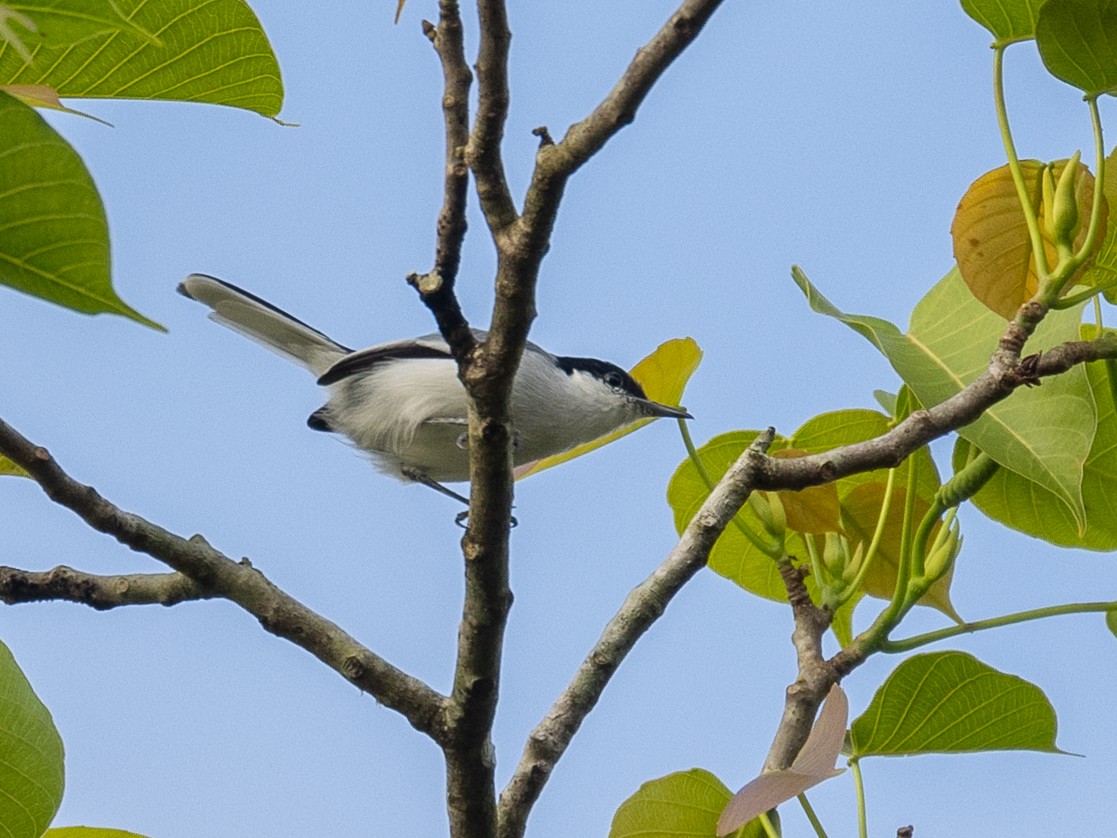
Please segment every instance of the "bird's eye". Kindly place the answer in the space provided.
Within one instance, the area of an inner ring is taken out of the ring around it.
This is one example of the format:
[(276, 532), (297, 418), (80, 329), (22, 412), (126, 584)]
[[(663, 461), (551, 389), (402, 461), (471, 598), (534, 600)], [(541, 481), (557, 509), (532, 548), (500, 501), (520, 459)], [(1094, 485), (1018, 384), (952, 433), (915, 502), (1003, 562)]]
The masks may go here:
[(610, 387), (614, 389), (621, 389), (623, 385), (623, 378), (621, 374), (614, 371), (605, 373), (604, 382)]

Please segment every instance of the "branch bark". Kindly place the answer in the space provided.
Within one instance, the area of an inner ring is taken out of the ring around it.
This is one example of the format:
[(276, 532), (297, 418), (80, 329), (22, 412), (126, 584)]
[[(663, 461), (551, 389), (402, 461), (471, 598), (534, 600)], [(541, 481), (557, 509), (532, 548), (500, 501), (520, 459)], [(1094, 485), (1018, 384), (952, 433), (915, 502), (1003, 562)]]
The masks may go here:
[(110, 535), (124, 545), (155, 558), (192, 581), (201, 591), (233, 601), (258, 619), (265, 629), (307, 650), (359, 688), (373, 695), (378, 701), (403, 715), (412, 725), (441, 744), (447, 740), (446, 732), (441, 725), (441, 714), (446, 698), (369, 650), (337, 626), (276, 587), (246, 560), (237, 563), (212, 547), (199, 535), (186, 540), (132, 513), (125, 512), (102, 497), (93, 488), (73, 480), (43, 447), (36, 446), (0, 419), (0, 453), (25, 469), (52, 501), (73, 511), (95, 530)]
[(181, 573), (110, 575), (94, 575), (62, 565), (45, 572), (35, 572), (0, 565), (0, 600), (9, 605), (32, 602), (58, 600), (84, 604), (98, 610), (107, 610), (121, 606), (157, 604), (170, 606), (185, 602), (215, 598), (219, 595)]
[(714, 489), (684, 531), (677, 545), (659, 567), (627, 596), (619, 611), (609, 622), (572, 680), (540, 723), (531, 733), (518, 766), (500, 798), (499, 838), (518, 838), (524, 834), (527, 819), (553, 769), (586, 717), (596, 704), (609, 681), (638, 640), (664, 612), (671, 600), (706, 563), (710, 551), (721, 533), (744, 503), (753, 488), (753, 477), (763, 465), (764, 455), (774, 436), (774, 430), (770, 429), (751, 444)]
[(453, 290), (460, 264), (462, 246), (467, 229), (466, 212), (469, 170), (465, 162), (465, 148), (469, 138), (469, 98), (472, 76), (465, 60), (462, 23), (457, 0), (439, 0), (440, 18), (437, 26), (424, 20), (423, 29), (439, 57), (443, 72), (444, 84), (442, 103), (445, 139), (445, 162), (443, 198), (436, 229), (436, 251), (433, 269), (427, 275), (411, 274), (408, 280), (434, 315), (439, 328), (459, 362), (469, 356), (476, 343)]
[(480, 40), (476, 70), (479, 84), (477, 114), (466, 151), (466, 160), (474, 174), (482, 210), (493, 239), (500, 247), (502, 234), (516, 219), (517, 215), (507, 182), (503, 164), (501, 146), (510, 100), (508, 80), (508, 58), (511, 39), (505, 0), (478, 0)]

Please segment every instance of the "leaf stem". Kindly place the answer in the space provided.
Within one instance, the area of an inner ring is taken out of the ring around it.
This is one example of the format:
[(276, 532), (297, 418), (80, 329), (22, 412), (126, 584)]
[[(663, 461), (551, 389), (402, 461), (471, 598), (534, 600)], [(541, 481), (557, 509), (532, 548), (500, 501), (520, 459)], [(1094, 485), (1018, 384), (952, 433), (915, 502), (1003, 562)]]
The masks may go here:
[[(1040, 282), (1041, 300), (1045, 305), (1051, 306), (1059, 300), (1062, 291), (1093, 252), (1100, 226), (1101, 212), (1104, 197), (1105, 167), (1104, 142), (1101, 122), (1097, 104), (1097, 95), (1091, 95), (1086, 98), (1091, 117), (1095, 149), (1095, 163), (1096, 173), (1089, 225), (1082, 246), (1073, 253), (1060, 253), (1060, 258), (1049, 284), (1045, 284), (1042, 277)], [(1087, 297), (1100, 292), (1100, 288), (1091, 289)], [(1062, 250), (1066, 243), (1060, 241), (1057, 245)], [(1082, 293), (1074, 296), (1081, 299)]]
[(1044, 607), (974, 622), (969, 622), (895, 641), (885, 640), (878, 645), (879, 650), (888, 653), (908, 652), (929, 644), (961, 635), (1060, 615), (1084, 613), (1106, 613), (1117, 609), (1117, 602), (1089, 602)]
[(852, 772), (854, 780), (857, 803), (858, 819), (858, 832), (859, 838), (868, 838), (867, 825), (867, 817), (863, 779), (858, 758), (850, 758), (848, 762)]
[(1028, 230), (1037, 273), (1039, 286), (1043, 287), (1049, 281), (1049, 269), (1046, 259), (1046, 253), (1037, 217), (1026, 185), (1009, 124), (1004, 94), (1003, 71), (1005, 44), (994, 44), (994, 99), (999, 128), (1009, 167)]
[(774, 825), (766, 812), (759, 814), (758, 818), (768, 838), (781, 838), (779, 830)]
[(806, 797), (805, 793), (800, 793), (797, 798), (813, 828), (818, 838), (827, 838), (827, 834), (813, 808)]
[(858, 592), (872, 562), (879, 551), (879, 546), (883, 537), (894, 490), (896, 468), (889, 469), (883, 501), (875, 532), (855, 577), (845, 590), (844, 595), (838, 605), (839, 607)]

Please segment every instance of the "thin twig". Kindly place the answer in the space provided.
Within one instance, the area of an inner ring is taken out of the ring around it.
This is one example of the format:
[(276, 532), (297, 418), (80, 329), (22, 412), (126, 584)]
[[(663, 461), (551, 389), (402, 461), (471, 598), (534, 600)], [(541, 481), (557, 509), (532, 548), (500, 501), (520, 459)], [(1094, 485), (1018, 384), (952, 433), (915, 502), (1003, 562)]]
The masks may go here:
[(511, 38), (505, 0), (478, 0), (480, 42), (476, 67), (478, 82), (478, 104), (474, 125), (466, 150), (466, 160), (474, 174), (481, 206), (491, 233), (499, 245), (502, 232), (516, 220), (517, 215), (507, 182), (502, 159), (501, 145), (510, 101), (508, 78), (508, 57)]
[(8, 605), (44, 601), (68, 601), (87, 605), (98, 610), (107, 610), (121, 606), (159, 604), (165, 606), (213, 598), (220, 596), (181, 573), (151, 573), (116, 575), (95, 575), (61, 565), (47, 571), (29, 571), (0, 565), (0, 600)]
[[(758, 476), (757, 488), (768, 490), (796, 490), (831, 482), (851, 474), (898, 466), (910, 454), (924, 445), (974, 421), (1021, 386), (1035, 385), (1043, 378), (1059, 374), (1081, 363), (1117, 357), (1117, 339), (1103, 337), (1096, 340), (1068, 342), (1020, 360), (1011, 350), (998, 350), (987, 370), (963, 390), (938, 405), (913, 413), (887, 433), (873, 439), (841, 447), (824, 453), (788, 459), (769, 459), (765, 474)], [(1001, 346), (1017, 344), (1018, 325), (1010, 322)]]
[(125, 512), (99, 495), (93, 488), (73, 480), (43, 447), (36, 446), (0, 419), (0, 453), (24, 468), (54, 502), (71, 510), (95, 530), (108, 534), (132, 549), (155, 558), (192, 580), (199, 588), (235, 602), (258, 619), (267, 630), (303, 648), (383, 704), (403, 715), (414, 727), (442, 743), (447, 738), (439, 717), (446, 699), (423, 682), (403, 672), (356, 641), (344, 631), (275, 586), (247, 561), (235, 562), (211, 546), (200, 536), (185, 539), (131, 513)]
[(439, 0), (440, 17), (437, 27), (424, 20), (423, 28), (440, 59), (444, 80), (442, 101), (445, 141), (445, 168), (442, 206), (438, 216), (436, 253), (432, 271), (426, 275), (412, 274), (408, 279), (432, 312), (455, 357), (461, 359), (467, 357), (474, 347), (475, 342), (454, 292), (454, 287), (460, 264), (462, 246), (467, 229), (466, 214), (469, 172), (465, 160), (465, 148), (469, 138), (469, 96), (472, 78), (464, 53), (462, 25), (457, 0)]
[(838, 679), (836, 671), (824, 660), (822, 652), (822, 636), (832, 620), (832, 614), (828, 609), (815, 606), (804, 583), (805, 570), (794, 565), (786, 555), (776, 561), (792, 608), (794, 623), (792, 642), (796, 651), (798, 668), (796, 681), (787, 688), (783, 715), (764, 767), (764, 771), (774, 771), (789, 767), (807, 739), (822, 701)]

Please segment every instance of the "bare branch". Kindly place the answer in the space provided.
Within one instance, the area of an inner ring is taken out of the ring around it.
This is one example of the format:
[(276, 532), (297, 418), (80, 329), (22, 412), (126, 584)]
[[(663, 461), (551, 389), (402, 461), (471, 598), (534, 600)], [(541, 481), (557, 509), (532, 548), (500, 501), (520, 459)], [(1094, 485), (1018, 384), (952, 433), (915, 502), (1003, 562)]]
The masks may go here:
[(542, 144), (537, 154), (536, 166), (524, 206), (523, 225), (532, 237), (532, 247), (544, 247), (549, 238), (566, 180), (598, 151), (622, 128), (633, 121), (637, 110), (651, 89), (670, 65), (695, 39), (722, 0), (684, 0), (653, 38), (640, 49), (612, 90), (587, 118), (571, 126), (561, 141), (553, 144)]
[(472, 79), (464, 54), (462, 25), (457, 0), (440, 0), (440, 19), (437, 27), (424, 20), (424, 32), (431, 41), (440, 59), (444, 78), (442, 103), (445, 131), (445, 162), (443, 203), (438, 217), (436, 253), (433, 270), (427, 275), (412, 274), (408, 278), (435, 317), (440, 330), (457, 359), (465, 358), (473, 350), (475, 342), (453, 291), (460, 263), (462, 245), (467, 228), (466, 211), (468, 188), (468, 168), (465, 162), (465, 148), (469, 138), (469, 95)]
[(789, 767), (802, 748), (813, 726), (819, 707), (831, 688), (839, 679), (836, 669), (825, 661), (822, 651), (822, 636), (832, 620), (832, 614), (827, 610), (814, 605), (804, 583), (806, 570), (793, 565), (789, 557), (783, 556), (777, 562), (792, 608), (794, 623), (792, 642), (797, 654), (798, 671), (796, 681), (787, 688), (783, 715), (764, 767), (764, 771), (774, 771)]
[(447, 734), (441, 727), (441, 712), (446, 699), (421, 681), (403, 672), (353, 639), (340, 628), (276, 587), (247, 561), (235, 562), (209, 545), (200, 535), (186, 540), (134, 514), (123, 511), (65, 473), (46, 450), (31, 443), (8, 424), (0, 420), (0, 453), (24, 468), (52, 500), (76, 513), (92, 528), (109, 535), (130, 548), (154, 557), (188, 578), (203, 591), (232, 600), (258, 619), (265, 629), (300, 646), (380, 702), (402, 714), (415, 727), (442, 744)]
[(1004, 351), (1006, 344), (1017, 345), (1017, 323), (1008, 326), (1001, 350), (995, 353), (988, 369), (962, 391), (938, 405), (914, 413), (888, 432), (879, 437), (810, 456), (786, 459), (769, 458), (764, 475), (758, 475), (757, 488), (768, 490), (795, 490), (830, 482), (851, 474), (896, 466), (917, 449), (974, 421), (1021, 386), (1034, 386), (1043, 378), (1059, 374), (1080, 363), (1117, 357), (1117, 339), (1107, 336), (1091, 341), (1069, 342), (1019, 360), (1013, 351)]
[(510, 98), (508, 82), (508, 56), (511, 37), (504, 0), (478, 0), (480, 27), (480, 43), (476, 67), (478, 82), (478, 107), (473, 129), (466, 149), (465, 158), (474, 174), (482, 210), (490, 230), (499, 244), (502, 232), (517, 219), (517, 215), (504, 172), (501, 147)]
[(764, 467), (764, 454), (773, 439), (774, 431), (770, 429), (755, 440), (728, 471), (703, 504), (683, 533), (677, 545), (655, 571), (629, 594), (579, 668), (577, 673), (541, 722), (531, 733), (520, 762), (500, 798), (499, 838), (518, 838), (523, 835), (529, 813), (551, 773), (585, 718), (596, 704), (609, 681), (636, 642), (664, 612), (671, 599), (705, 564), (713, 545), (753, 490), (753, 476)]
[(181, 573), (110, 575), (94, 575), (62, 565), (49, 571), (35, 572), (0, 565), (0, 600), (10, 605), (21, 603), (55, 600), (68, 601), (87, 605), (98, 610), (107, 610), (121, 606), (157, 604), (171, 606), (184, 602), (216, 598), (217, 594), (205, 588)]

